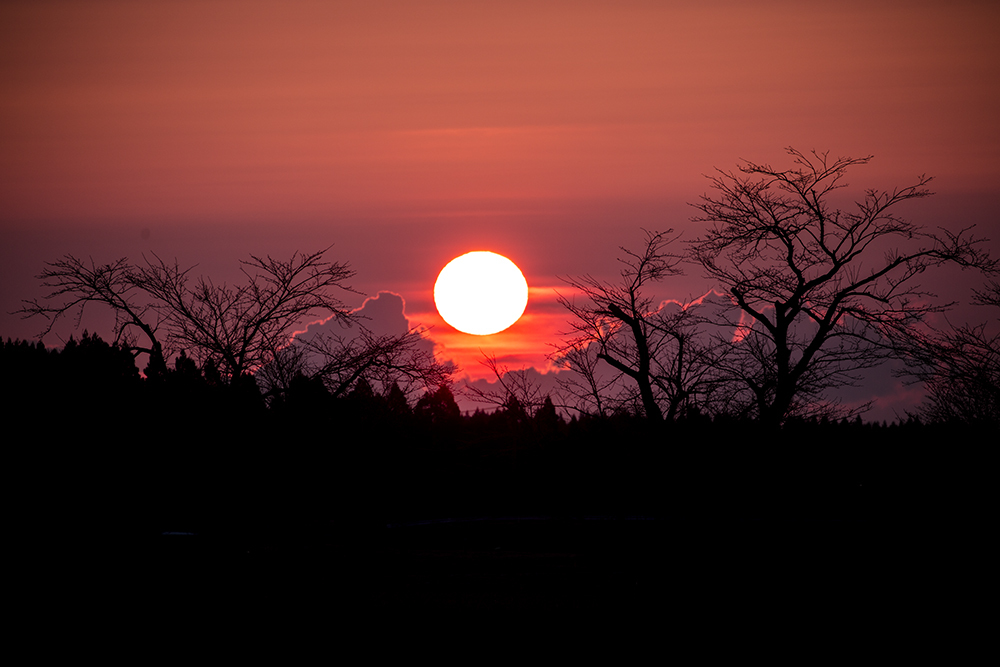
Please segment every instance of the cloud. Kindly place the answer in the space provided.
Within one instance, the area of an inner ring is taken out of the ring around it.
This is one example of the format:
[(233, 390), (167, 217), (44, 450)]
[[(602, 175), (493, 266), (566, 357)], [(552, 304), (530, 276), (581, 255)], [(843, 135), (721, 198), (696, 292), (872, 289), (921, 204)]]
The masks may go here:
[[(405, 313), (405, 299), (399, 294), (388, 291), (379, 291), (375, 296), (366, 298), (362, 305), (349, 313), (351, 318), (376, 336), (401, 335), (409, 331), (411, 327)], [(350, 331), (358, 325), (350, 325), (347, 318), (339, 318), (336, 314), (326, 318), (312, 322), (303, 330), (294, 332), (291, 338), (304, 340), (330, 333), (351, 338)]]
[(423, 391), (423, 382), (440, 383), (441, 364), (433, 364), (435, 344), (421, 327), (413, 327), (405, 314), (405, 298), (394, 292), (380, 291), (373, 297), (367, 298), (360, 307), (342, 316), (334, 315), (311, 323), (303, 330), (295, 332), (283, 356), (287, 361), (275, 364), (270, 372), (282, 383), (298, 368), (305, 368), (307, 373), (318, 372), (330, 388), (338, 393), (347, 389), (360, 377), (364, 377), (374, 385), (381, 384), (384, 391), (393, 383), (405, 383), (404, 392)]

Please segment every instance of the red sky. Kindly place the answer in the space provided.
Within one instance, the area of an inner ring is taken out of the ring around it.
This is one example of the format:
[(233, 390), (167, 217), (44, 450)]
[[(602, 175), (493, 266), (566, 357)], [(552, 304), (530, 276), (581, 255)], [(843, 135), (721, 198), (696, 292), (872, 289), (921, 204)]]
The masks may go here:
[[(641, 242), (641, 226), (697, 234), (688, 205), (707, 189), (704, 173), (735, 166), (740, 158), (782, 164), (784, 146), (876, 158), (848, 179), (860, 188), (910, 184), (921, 173), (933, 174), (936, 196), (903, 212), (918, 223), (953, 227), (976, 223), (983, 234), (1000, 240), (1000, 129), (1000, 9), (992, 2), (347, 2), (101, 1), (4, 2), (0, 12), (0, 282), (2, 336), (30, 338), (39, 327), (9, 314), (39, 289), (33, 277), (45, 262), (69, 252), (102, 261), (151, 251), (195, 265), (218, 279), (235, 278), (236, 261), (250, 253), (280, 256), (335, 244), (330, 257), (351, 263), (365, 295), (388, 289), (404, 296), (411, 321), (435, 326), (434, 335), (466, 369), (476, 372), (478, 349), (509, 356), (512, 366), (544, 365), (548, 347), (565, 319), (552, 298), (561, 275), (614, 275), (617, 247)], [(525, 319), (508, 332), (483, 340), (455, 335), (438, 319), (430, 298), (436, 273), (454, 256), (478, 248), (503, 253), (521, 265), (533, 290)], [(674, 298), (701, 294), (709, 285), (697, 274), (663, 287)], [(967, 300), (968, 286), (959, 275), (942, 277), (942, 291)]]

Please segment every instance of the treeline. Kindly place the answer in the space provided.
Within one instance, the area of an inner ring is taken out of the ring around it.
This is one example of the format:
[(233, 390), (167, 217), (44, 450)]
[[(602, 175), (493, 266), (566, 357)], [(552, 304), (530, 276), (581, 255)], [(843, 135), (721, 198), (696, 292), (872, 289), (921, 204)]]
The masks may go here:
[(11, 339), (0, 345), (0, 366), (12, 462), (32, 508), (75, 529), (106, 535), (155, 535), (166, 531), (199, 532), (234, 540), (319, 541), (346, 531), (376, 530), (388, 524), (435, 517), (506, 516), (645, 516), (687, 521), (829, 520), (856, 521), (941, 516), (978, 486), (966, 484), (979, 468), (968, 465), (990, 446), (990, 435), (952, 424), (866, 424), (861, 421), (791, 420), (776, 431), (751, 421), (693, 416), (657, 424), (637, 414), (563, 419), (550, 401), (531, 414), (514, 400), (492, 413), (461, 414), (447, 385), (410, 403), (396, 386), (381, 396), (363, 381), (342, 397), (333, 397), (320, 381), (300, 377), (278, 398), (267, 402), (251, 376), (227, 384), (183, 355), (157, 377), (142, 377), (129, 352), (88, 332), (58, 350)]

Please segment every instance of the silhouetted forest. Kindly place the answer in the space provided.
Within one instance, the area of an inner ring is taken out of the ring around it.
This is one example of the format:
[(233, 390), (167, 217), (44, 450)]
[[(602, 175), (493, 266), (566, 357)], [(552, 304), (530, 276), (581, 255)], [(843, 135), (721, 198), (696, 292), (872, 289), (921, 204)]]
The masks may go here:
[(690, 415), (673, 422), (652, 423), (639, 414), (563, 419), (550, 401), (531, 415), (514, 400), (499, 410), (462, 415), (447, 384), (410, 404), (397, 386), (381, 396), (362, 380), (345, 396), (333, 398), (321, 382), (299, 376), (279, 399), (266, 404), (252, 376), (226, 384), (182, 354), (160, 377), (142, 378), (130, 353), (88, 332), (56, 351), (41, 344), (7, 340), (2, 346), (3, 401), (12, 424), (22, 424), (15, 448), (57, 479), (48, 498), (87, 523), (88, 530), (156, 534), (166, 531), (215, 532), (241, 538), (254, 534), (298, 540), (335, 528), (363, 529), (430, 517), (635, 515), (689, 519), (710, 516), (729, 520), (786, 519), (875, 520), (903, 515), (932, 516), (952, 504), (953, 481), (974, 472), (960, 468), (964, 452), (995, 444), (991, 436), (956, 423), (921, 424), (917, 419), (889, 425), (854, 421), (792, 420), (779, 429), (765, 428), (755, 422)]
[(279, 399), (266, 402), (251, 375), (229, 384), (182, 354), (161, 374), (143, 378), (127, 350), (87, 333), (56, 351), (24, 340), (0, 343), (0, 367), (9, 434), (8, 459), (20, 490), (18, 520), (56, 549), (55, 568), (93, 556), (105, 579), (157, 601), (170, 589), (180, 610), (225, 584), (227, 599), (263, 606), (263, 600), (299, 600), (310, 591), (345, 596), (376, 610), (477, 609), (603, 609), (671, 600), (687, 613), (706, 613), (720, 595), (738, 601), (747, 615), (763, 600), (802, 605), (806, 595), (834, 612), (890, 585), (895, 604), (928, 592), (909, 588), (912, 578), (954, 545), (956, 527), (989, 507), (986, 453), (995, 447), (995, 433), (956, 423), (873, 424), (854, 421), (791, 420), (777, 430), (755, 422), (690, 415), (656, 424), (640, 414), (563, 419), (549, 401), (531, 415), (513, 399), (500, 410), (462, 415), (447, 385), (410, 403), (396, 386), (381, 396), (362, 380), (346, 395), (334, 398), (320, 381), (297, 377)]

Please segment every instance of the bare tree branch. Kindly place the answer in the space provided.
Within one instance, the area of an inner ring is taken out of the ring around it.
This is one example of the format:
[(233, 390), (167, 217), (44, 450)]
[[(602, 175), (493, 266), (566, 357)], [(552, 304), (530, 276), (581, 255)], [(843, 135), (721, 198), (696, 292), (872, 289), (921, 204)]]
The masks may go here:
[(312, 362), (302, 368), (303, 375), (320, 378), (333, 396), (344, 396), (358, 381), (363, 380), (384, 395), (396, 384), (407, 396), (424, 391), (431, 391), (449, 384), (456, 369), (453, 365), (438, 362), (426, 342), (424, 329), (413, 328), (400, 335), (375, 335), (360, 323), (355, 322), (356, 330), (352, 336), (329, 333), (318, 337), (295, 341), (294, 346), (301, 347)]
[(491, 389), (484, 389), (468, 383), (463, 391), (473, 400), (494, 408), (509, 408), (515, 407), (529, 417), (533, 416), (545, 403), (549, 395), (543, 391), (542, 386), (524, 370), (514, 371), (499, 363), (494, 355), (484, 355), (481, 363), (491, 371), (496, 379), (497, 388)]
[[(62, 317), (75, 312), (75, 325), (79, 327), (85, 308), (92, 303), (109, 307), (115, 315), (114, 342), (122, 345), (136, 354), (145, 353), (150, 354), (150, 366), (162, 370), (164, 361), (164, 350), (156, 334), (160, 323), (155, 310), (141, 288), (135, 284), (134, 270), (125, 257), (104, 265), (95, 264), (93, 260), (86, 262), (72, 255), (66, 255), (60, 260), (45, 265), (45, 269), (37, 277), (48, 291), (43, 301), (26, 300), (23, 307), (17, 311), (24, 318), (43, 317), (48, 323), (39, 334), (39, 340), (48, 334)], [(147, 346), (139, 346), (131, 329), (138, 329), (148, 340)]]
[(216, 285), (208, 278), (200, 277), (189, 286), (189, 269), (181, 270), (177, 263), (169, 264), (155, 255), (134, 271), (133, 284), (151, 297), (175, 347), (187, 352), (203, 364), (210, 360), (218, 367), (224, 378), (231, 379), (255, 370), (272, 359), (276, 351), (288, 343), (289, 328), (309, 317), (333, 314), (342, 320), (351, 317), (342, 302), (334, 295), (334, 290), (351, 290), (345, 283), (355, 274), (347, 265), (323, 260), (325, 250), (310, 254), (295, 254), (287, 261), (252, 256), (251, 260), (242, 262), (247, 282), (240, 286)]
[[(693, 310), (680, 307), (670, 310), (654, 302), (648, 291), (653, 284), (682, 273), (679, 267), (684, 258), (667, 250), (678, 239), (670, 229), (664, 232), (646, 232), (645, 246), (641, 254), (622, 248), (620, 281), (610, 284), (587, 275), (564, 280), (583, 297), (581, 304), (571, 297), (559, 296), (560, 303), (573, 315), (571, 326), (555, 355), (557, 360), (578, 374), (582, 380), (574, 385), (584, 399), (602, 412), (612, 403), (621, 404), (621, 396), (614, 398), (605, 391), (618, 385), (617, 377), (628, 377), (637, 391), (642, 412), (652, 421), (675, 418), (684, 406), (692, 407), (696, 398), (709, 388), (710, 365), (705, 363), (709, 354), (696, 335), (698, 320)], [(605, 362), (613, 371), (611, 381), (598, 379), (596, 361)]]
[[(902, 341), (900, 346), (907, 363), (896, 375), (912, 378), (924, 384), (928, 392), (927, 400), (919, 411), (920, 417), (933, 422), (960, 422), (997, 427), (1000, 423), (1000, 326), (1000, 310), (994, 313), (993, 322), (955, 326), (943, 331), (928, 328)], [(976, 304), (1000, 309), (1000, 282), (990, 281), (984, 289), (974, 291)]]
[(830, 158), (827, 153), (804, 153), (788, 148), (794, 167), (784, 170), (746, 161), (737, 173), (720, 171), (710, 179), (715, 192), (693, 205), (702, 213), (693, 220), (711, 225), (691, 246), (692, 257), (732, 298), (737, 316), (722, 323), (742, 332), (732, 343), (727, 371), (747, 389), (759, 419), (773, 425), (822, 403), (826, 390), (858, 382), (859, 371), (880, 364), (893, 350), (893, 340), (906, 335), (930, 313), (944, 310), (949, 304), (933, 304), (934, 295), (916, 283), (925, 270), (947, 264), (996, 273), (998, 263), (980, 248), (984, 240), (972, 238), (968, 231), (932, 233), (895, 215), (898, 204), (930, 196), (928, 176), (920, 176), (913, 185), (888, 191), (869, 189), (850, 211), (833, 207), (830, 194), (846, 186), (843, 179), (850, 168), (866, 164), (871, 158)]

